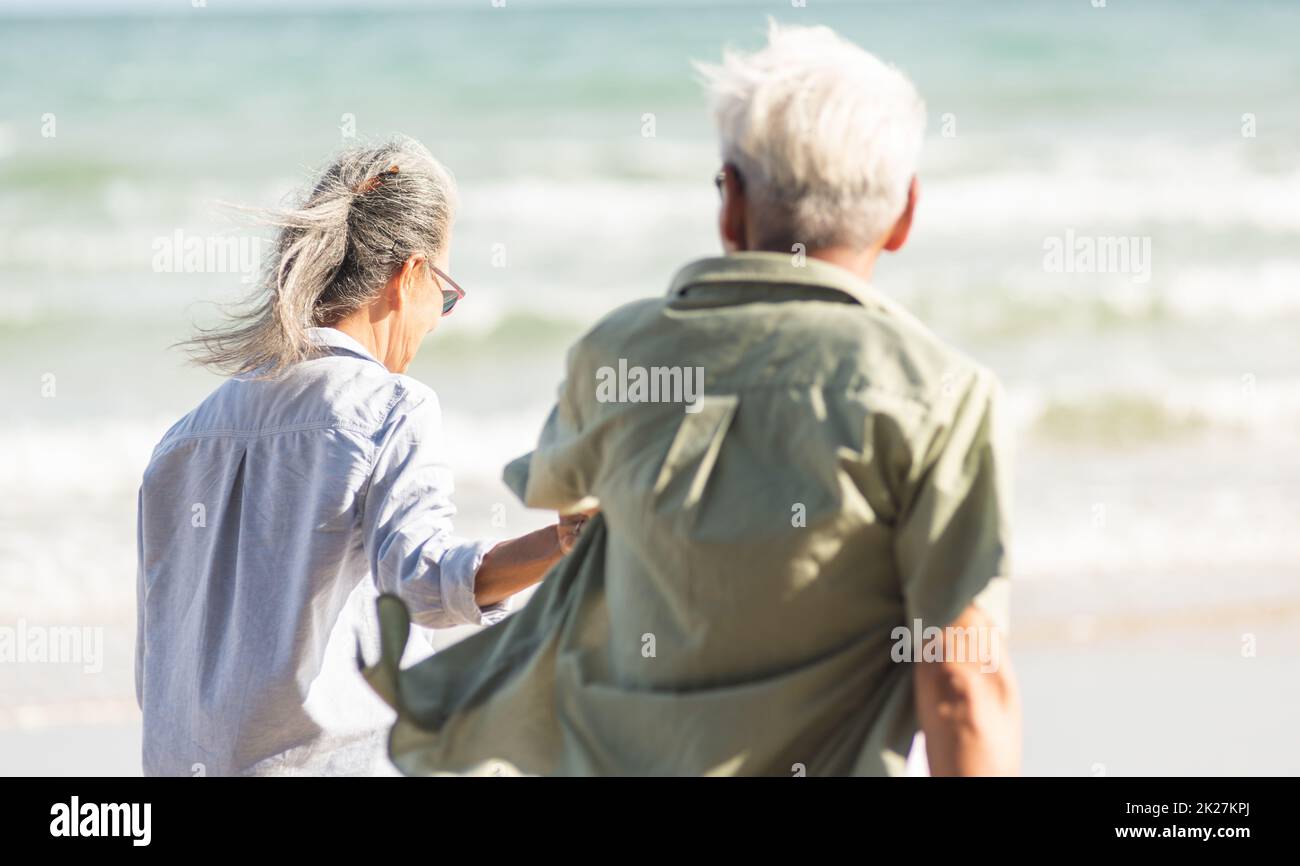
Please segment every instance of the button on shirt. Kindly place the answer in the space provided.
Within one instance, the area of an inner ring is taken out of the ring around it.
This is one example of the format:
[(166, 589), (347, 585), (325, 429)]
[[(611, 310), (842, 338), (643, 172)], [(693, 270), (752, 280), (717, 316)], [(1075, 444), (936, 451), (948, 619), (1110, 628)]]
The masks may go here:
[(139, 497), (136, 686), (144, 721), (143, 767), (146, 775), (309, 774), (364, 774), (388, 770), (383, 747), (392, 713), (372, 695), (356, 672), (355, 652), (378, 651), (379, 637), (373, 619), (373, 601), (381, 591), (398, 595), (409, 605), (415, 624), (424, 628), (487, 623), (505, 616), (504, 604), (480, 609), (474, 599), (474, 577), (491, 542), (467, 542), (452, 535), (452, 475), (435, 392), (411, 378), (390, 372), (359, 343), (336, 329), (318, 328), (309, 332), (320, 353), (275, 379), (232, 378), (165, 434), (146, 469)]

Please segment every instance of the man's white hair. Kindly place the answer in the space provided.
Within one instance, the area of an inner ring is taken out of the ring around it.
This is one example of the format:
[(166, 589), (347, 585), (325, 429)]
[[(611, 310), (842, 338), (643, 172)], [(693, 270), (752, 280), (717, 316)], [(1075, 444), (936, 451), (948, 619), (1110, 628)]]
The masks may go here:
[(711, 97), (721, 140), (722, 158), (739, 172), (752, 210), (759, 247), (782, 250), (797, 242), (809, 249), (843, 244), (863, 248), (885, 236), (905, 208), (909, 184), (915, 174), (925, 127), (925, 105), (913, 85), (901, 72), (825, 27), (783, 26), (770, 21), (767, 46), (749, 55), (727, 50), (720, 65), (697, 64)]

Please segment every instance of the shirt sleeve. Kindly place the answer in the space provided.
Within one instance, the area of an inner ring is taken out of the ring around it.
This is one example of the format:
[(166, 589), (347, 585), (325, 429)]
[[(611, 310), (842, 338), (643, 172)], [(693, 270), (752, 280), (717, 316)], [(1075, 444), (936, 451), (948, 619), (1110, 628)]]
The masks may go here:
[(394, 410), (378, 448), (364, 502), (362, 519), (363, 541), (373, 577), (380, 592), (396, 594), (406, 602), (416, 625), (432, 628), (499, 621), (508, 608), (504, 602), (480, 609), (474, 598), (475, 577), (486, 553), (495, 545), (491, 541), (467, 541), (453, 536), (453, 473), (444, 458), (440, 408), (435, 396), (430, 393)]
[(963, 384), (950, 386), (910, 444), (913, 457), (906, 494), (895, 535), (895, 550), (908, 620), (920, 619), (924, 627), (949, 625), (968, 606), (975, 603), (1004, 631), (1009, 625), (1008, 570), (1009, 527), (1008, 474), (997, 415), (998, 385), (990, 374), (976, 370)]
[(592, 482), (599, 459), (599, 450), (595, 435), (583, 423), (583, 412), (577, 386), (584, 344), (580, 342), (570, 350), (566, 364), (566, 377), (559, 390), (558, 398), (545, 423), (535, 450), (511, 462), (505, 468), (503, 480), (526, 506), (567, 513), (593, 508), (598, 504), (591, 491)]
[(138, 491), (137, 510), (137, 608), (136, 637), (134, 651), (134, 675), (137, 704), (143, 711), (144, 703), (144, 671), (146, 599), (146, 589), (144, 565), (143, 526), (144, 515), (143, 510), (143, 487)]

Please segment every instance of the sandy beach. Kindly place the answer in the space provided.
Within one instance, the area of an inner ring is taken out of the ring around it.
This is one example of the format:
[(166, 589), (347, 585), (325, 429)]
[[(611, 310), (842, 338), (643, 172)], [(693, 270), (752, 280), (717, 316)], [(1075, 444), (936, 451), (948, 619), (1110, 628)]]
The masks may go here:
[[(1030, 582), (1018, 588), (1015, 622), (1010, 646), (1024, 701), (1024, 773), (1039, 776), (1248, 775), (1294, 775), (1300, 772), (1300, 757), (1293, 746), (1300, 718), (1300, 688), (1295, 675), (1300, 644), (1300, 597), (1277, 597), (1235, 607), (1194, 606), (1116, 615), (1086, 613), (1086, 603), (1075, 608), (1050, 587)], [(0, 707), (0, 775), (140, 775), (140, 722), (132, 695), (127, 633), (114, 633), (108, 644), (113, 647), (96, 698)], [(1242, 655), (1245, 634), (1254, 635), (1256, 656)], [(444, 635), (447, 642), (467, 633), (468, 628)]]

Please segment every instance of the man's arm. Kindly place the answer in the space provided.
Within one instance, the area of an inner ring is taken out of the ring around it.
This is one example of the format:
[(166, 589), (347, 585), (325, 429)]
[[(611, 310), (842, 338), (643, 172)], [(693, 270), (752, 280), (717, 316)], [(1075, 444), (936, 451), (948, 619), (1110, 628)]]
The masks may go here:
[[(1017, 685), (1000, 629), (973, 603), (944, 632), (956, 636), (956, 641), (940, 636), (933, 640), (947, 640), (940, 661), (916, 661), (914, 679), (918, 717), (925, 736), (930, 771), (933, 776), (988, 776), (1017, 775), (1020, 770), (1021, 711)], [(979, 647), (993, 648), (993, 652), (971, 652)], [(964, 652), (952, 652), (956, 644), (960, 644)], [(926, 651), (923, 659), (934, 655)]]

